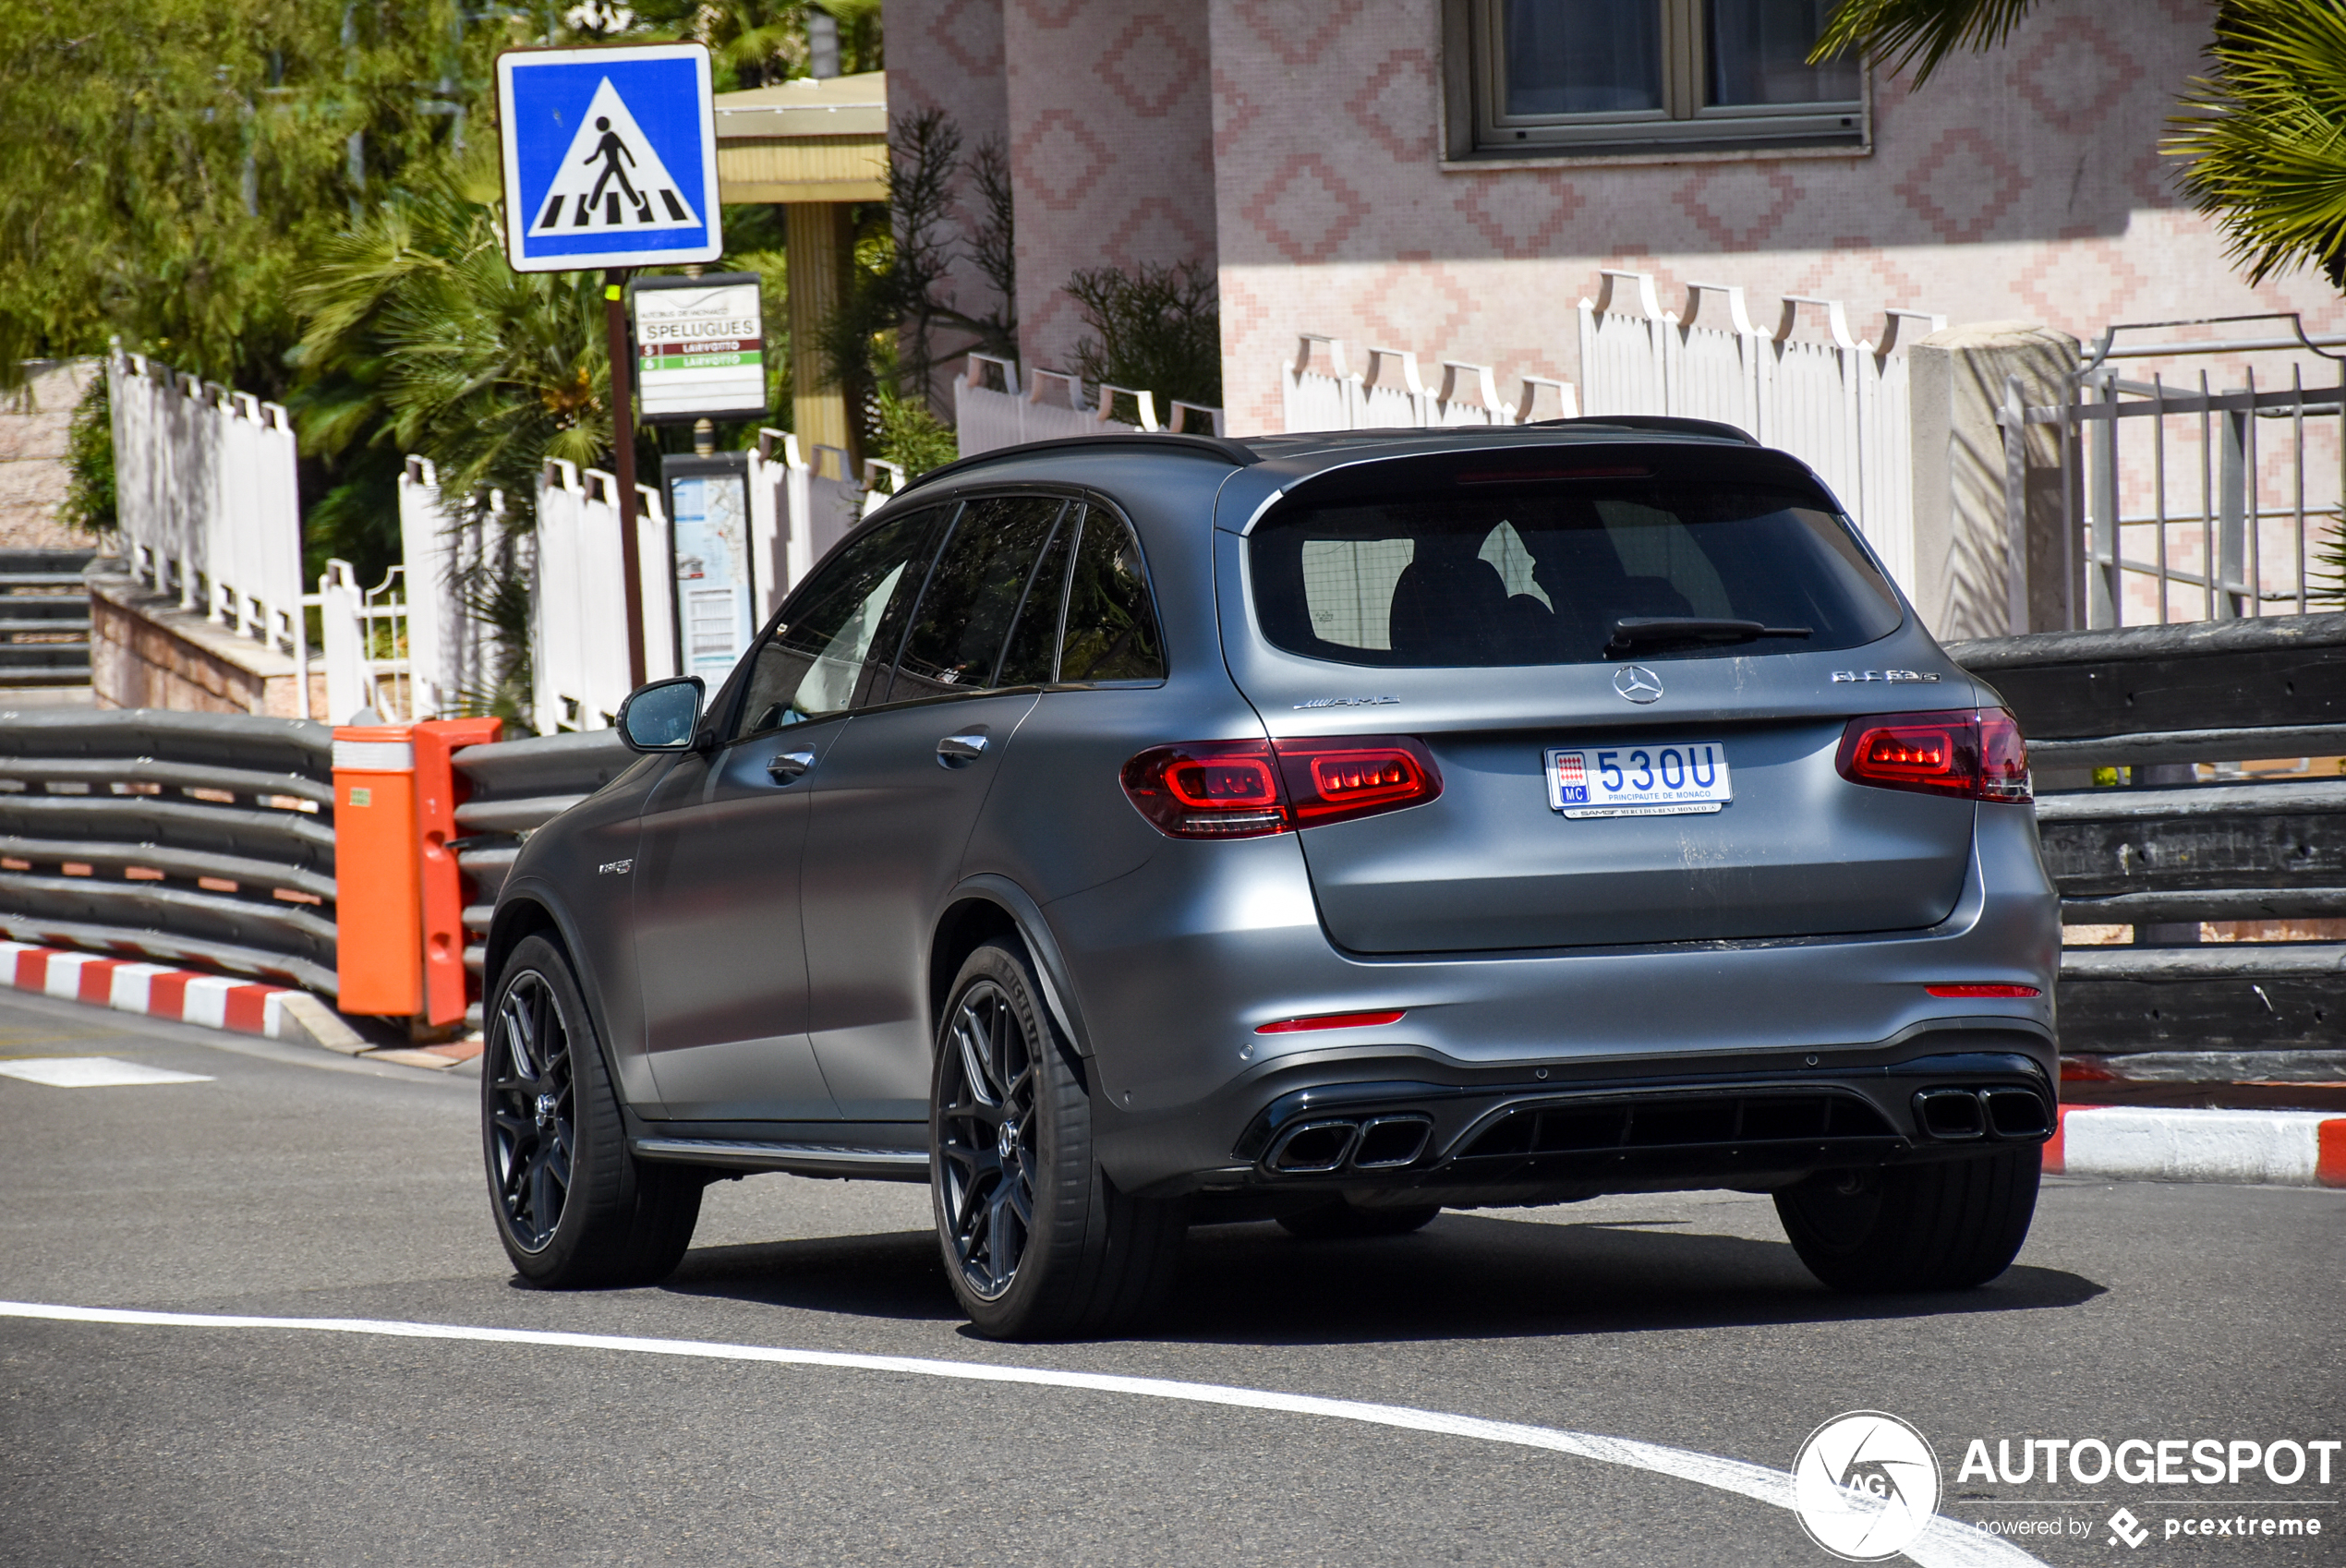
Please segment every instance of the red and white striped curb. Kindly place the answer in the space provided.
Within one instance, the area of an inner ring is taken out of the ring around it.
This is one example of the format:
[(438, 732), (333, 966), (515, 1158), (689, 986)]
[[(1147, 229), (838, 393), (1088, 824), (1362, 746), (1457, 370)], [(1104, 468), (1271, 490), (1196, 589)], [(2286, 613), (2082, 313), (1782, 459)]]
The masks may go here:
[(338, 1034), (357, 1038), (323, 1002), (299, 990), (210, 975), (151, 963), (123, 960), (0, 940), (0, 985), (136, 1014), (275, 1039), (348, 1049), (335, 1041)]
[(2045, 1149), (2043, 1170), (2048, 1174), (2112, 1177), (2120, 1179), (2346, 1188), (2346, 1117), (2323, 1112), (2062, 1105), (2057, 1133)]

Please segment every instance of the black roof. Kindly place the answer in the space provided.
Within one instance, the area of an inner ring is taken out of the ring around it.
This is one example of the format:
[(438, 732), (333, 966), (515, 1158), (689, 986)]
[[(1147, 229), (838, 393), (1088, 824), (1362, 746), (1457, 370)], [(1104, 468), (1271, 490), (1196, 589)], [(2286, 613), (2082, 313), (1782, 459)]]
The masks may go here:
[(1179, 452), (1216, 459), (1236, 468), (1257, 463), (1415, 445), (1452, 447), (1484, 437), (1539, 435), (1606, 440), (1627, 434), (1648, 440), (1659, 438), (1755, 447), (1760, 443), (1741, 429), (1722, 422), (1662, 416), (1622, 415), (1508, 425), (1409, 428), (1264, 435), (1241, 440), (1171, 432), (1116, 434), (1070, 437), (992, 449), (932, 469), (908, 481), (897, 495), (997, 463), (1054, 452), (1087, 453), (1122, 446), (1138, 452)]

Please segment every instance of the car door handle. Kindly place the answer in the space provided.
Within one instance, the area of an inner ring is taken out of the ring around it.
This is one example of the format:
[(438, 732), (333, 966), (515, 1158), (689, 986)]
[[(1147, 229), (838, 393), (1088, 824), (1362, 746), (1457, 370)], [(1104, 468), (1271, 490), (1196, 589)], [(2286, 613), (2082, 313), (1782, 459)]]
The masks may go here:
[(807, 773), (815, 764), (816, 754), (809, 751), (793, 751), (775, 754), (767, 762), (767, 771), (775, 783), (783, 784), (793, 782)]
[(949, 766), (955, 766), (975, 760), (985, 755), (988, 743), (988, 736), (980, 730), (945, 737), (937, 742), (937, 754), (941, 763)]

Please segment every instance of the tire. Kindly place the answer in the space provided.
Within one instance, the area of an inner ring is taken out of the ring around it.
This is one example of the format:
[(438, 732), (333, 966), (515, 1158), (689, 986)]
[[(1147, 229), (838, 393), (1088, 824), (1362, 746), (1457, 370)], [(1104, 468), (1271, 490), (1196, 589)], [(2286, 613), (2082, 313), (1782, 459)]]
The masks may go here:
[(482, 1125), (490, 1194), (501, 1240), (516, 1271), (530, 1285), (558, 1289), (647, 1285), (670, 1275), (690, 1244), (700, 1204), (704, 1178), (691, 1168), (638, 1163), (627, 1149), (619, 1103), (569, 961), (556, 944), (535, 935), (517, 945), (502, 970), (490, 1011), (482, 1074)]
[(1422, 1228), (1441, 1212), (1439, 1205), (1399, 1207), (1361, 1207), (1341, 1197), (1325, 1203), (1278, 1217), (1277, 1224), (1296, 1237), (1312, 1240), (1367, 1238), (1407, 1235)]
[(946, 1272), (961, 1308), (979, 1333), (996, 1339), (1032, 1339), (1097, 1334), (1135, 1321), (1160, 1302), (1171, 1285), (1186, 1227), (1179, 1203), (1139, 1201), (1117, 1190), (1094, 1159), (1085, 1068), (1039, 1003), (1040, 991), (1022, 950), (991, 942), (969, 956), (949, 991), (933, 1067), (930, 1137), (933, 1210)]
[(1825, 1285), (1842, 1291), (1877, 1293), (1963, 1289), (1981, 1285), (2006, 1271), (2027, 1236), (2039, 1186), (2042, 1152), (2033, 1144), (1953, 1160), (1866, 1171), (1820, 1172), (1774, 1197), (1787, 1236), (1805, 1265)]

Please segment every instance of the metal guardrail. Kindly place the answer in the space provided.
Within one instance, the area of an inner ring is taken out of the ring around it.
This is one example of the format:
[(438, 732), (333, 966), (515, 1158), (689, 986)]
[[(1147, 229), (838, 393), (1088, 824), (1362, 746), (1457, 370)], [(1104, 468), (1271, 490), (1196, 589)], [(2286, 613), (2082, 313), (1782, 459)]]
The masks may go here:
[(466, 966), (478, 976), (483, 969), (485, 939), (496, 898), (526, 835), (610, 781), (635, 760), (612, 730), (552, 735), (463, 748), (453, 754), (452, 763), (469, 789), (468, 796), (454, 811), (460, 835), (453, 843), (466, 884)]
[[(2136, 946), (2073, 947), (2064, 952), (2059, 998), (2064, 1051), (2091, 1056), (2225, 1055), (2241, 1071), (2338, 1058), (2339, 1020), (2346, 1018), (2346, 941), (2198, 943), (2199, 923), (2346, 917), (2346, 776), (2198, 781), (2192, 765), (2346, 753), (2346, 614), (2027, 635), (1955, 645), (1949, 652), (2000, 690), (2032, 738), (2042, 840), (2070, 923), (2134, 924)], [(16, 938), (188, 961), (336, 994), (331, 731), (321, 724), (236, 715), (0, 711), (0, 930)], [(470, 746), (453, 754), (466, 796), (455, 810), (468, 968), (478, 973), (493, 903), (526, 835), (615, 778), (635, 760), (610, 730)], [(2095, 788), (2092, 768), (2132, 768), (2129, 785)]]
[(0, 712), (0, 929), (13, 938), (187, 962), (297, 985), (332, 996), (335, 994), (334, 856), (330, 730), (320, 723), (236, 715), (29, 709)]
[[(2135, 945), (2066, 948), (2058, 996), (2064, 1053), (2114, 1057), (2177, 1053), (2232, 1058), (2226, 1073), (2286, 1074), (2289, 1054), (2337, 1055), (2346, 1007), (2346, 941), (2199, 942), (2202, 922), (2325, 920), (2346, 916), (2346, 777), (2304, 773), (2249, 779), (2224, 764), (2346, 754), (2346, 613), (2023, 635), (1952, 645), (1950, 655), (2001, 691), (2030, 738), (2041, 838), (2068, 923), (2134, 925)], [(2130, 769), (2126, 785), (2095, 787), (2096, 767)], [(2199, 780), (2195, 764), (2214, 764), (2219, 778)]]

